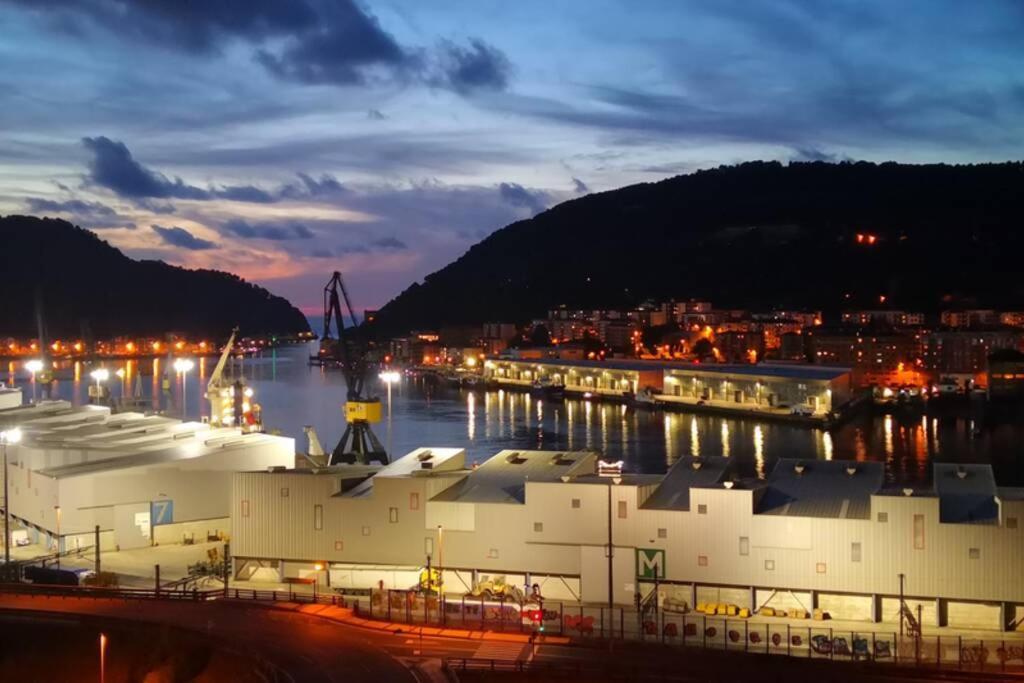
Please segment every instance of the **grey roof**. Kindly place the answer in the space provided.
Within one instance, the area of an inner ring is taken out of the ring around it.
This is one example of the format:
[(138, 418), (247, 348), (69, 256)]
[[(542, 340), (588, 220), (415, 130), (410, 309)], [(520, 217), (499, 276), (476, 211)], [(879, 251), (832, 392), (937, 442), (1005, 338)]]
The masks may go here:
[(666, 474), (658, 487), (641, 506), (642, 509), (673, 510), (686, 511), (690, 510), (690, 489), (713, 486), (726, 479), (732, 468), (732, 461), (728, 458), (717, 456), (708, 457), (684, 457), (679, 459)]
[(933, 487), (939, 498), (940, 521), (958, 523), (995, 523), (998, 518), (998, 506), (995, 499), (997, 492), (995, 480), (991, 466), (987, 465), (936, 463), (933, 467)]
[(380, 477), (389, 478), (411, 476), (418, 472), (450, 471), (454, 469), (463, 467), (465, 462), (465, 450), (457, 448), (435, 448), (419, 448), (392, 462), (377, 471), (374, 475), (350, 489), (344, 490), (337, 495), (350, 498), (363, 496), (371, 492), (376, 479)]
[(1024, 487), (998, 487), (997, 493), (1002, 500), (1009, 501), (1020, 501), (1024, 500)]
[(573, 476), (594, 471), (597, 456), (594, 452), (572, 451), (524, 451), (503, 450), (474, 469), (458, 482), (434, 497), (432, 501), (519, 504), (525, 503), (525, 485), (527, 481), (538, 482), (549, 482), (560, 481), (562, 476)]
[(612, 370), (637, 371), (681, 371), (702, 373), (740, 375), (754, 377), (773, 377), (802, 380), (816, 380), (831, 381), (849, 373), (851, 368), (798, 364), (777, 364), (773, 363), (743, 364), (691, 363), (675, 361), (656, 361), (612, 359), (600, 360), (576, 360), (544, 358), (542, 359), (498, 359), (498, 360), (540, 365), (550, 365)]
[(881, 490), (884, 480), (884, 463), (866, 462), (780, 459), (772, 471), (755, 508), (756, 514), (827, 518), (870, 519), (870, 496)]

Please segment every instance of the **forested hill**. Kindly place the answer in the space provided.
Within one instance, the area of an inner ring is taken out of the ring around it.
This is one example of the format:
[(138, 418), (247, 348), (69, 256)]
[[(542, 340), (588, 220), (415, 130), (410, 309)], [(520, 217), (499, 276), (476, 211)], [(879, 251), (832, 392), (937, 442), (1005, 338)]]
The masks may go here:
[(842, 309), (884, 305), (932, 312), (954, 304), (1024, 308), (1024, 278), (1020, 277), (1024, 240), (1024, 166), (1020, 163), (969, 165), (907, 165), (892, 163), (800, 163), (752, 162), (581, 197), (497, 231), (448, 266), (406, 289), (378, 313), (380, 332), (439, 327), (444, 324), (527, 320), (560, 303), (580, 308), (626, 306), (651, 298), (703, 298), (720, 307), (755, 309), (802, 307), (834, 313)]
[(268, 333), (289, 334), (309, 330), (305, 317), (286, 300), (229, 273), (212, 270), (188, 270), (156, 261), (134, 261), (93, 234), (62, 220), (20, 216), (0, 217), (0, 242), (5, 253), (0, 271), (0, 336), (36, 336), (36, 300), (41, 299), (46, 330), (51, 337), (66, 336), (159, 335), (170, 332), (224, 337), (236, 324), (245, 335)]

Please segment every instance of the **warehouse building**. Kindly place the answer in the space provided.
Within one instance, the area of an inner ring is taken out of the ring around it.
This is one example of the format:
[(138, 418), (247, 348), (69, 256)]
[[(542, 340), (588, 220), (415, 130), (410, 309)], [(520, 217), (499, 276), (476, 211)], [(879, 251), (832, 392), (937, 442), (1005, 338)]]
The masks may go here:
[(703, 405), (740, 411), (787, 412), (798, 406), (805, 408), (807, 413), (820, 416), (839, 411), (852, 397), (851, 375), (848, 368), (775, 363), (745, 364), (706, 364), (634, 360), (577, 360), (549, 359), (513, 360), (493, 359), (485, 362), (484, 376), (500, 386), (527, 388), (539, 379), (564, 384), (566, 392), (620, 400), (631, 394), (649, 391), (657, 402), (664, 404)]
[(666, 475), (599, 475), (598, 454), (586, 452), (502, 451), (478, 466), (467, 468), (463, 450), (430, 448), (416, 450), (373, 475), (365, 469), (328, 468), (317, 472), (253, 472), (235, 474), (231, 514), (236, 577), (275, 580), (304, 576), (338, 588), (411, 588), (427, 562), (443, 567), (445, 593), (456, 597), (494, 580), (517, 586), (539, 585), (545, 600), (630, 606), (657, 587), (660, 603), (692, 609), (701, 602), (729, 603), (751, 609), (824, 610), (837, 620), (896, 621), (902, 577), (909, 608), (920, 609), (925, 625), (999, 629), (1012, 627), (1024, 617), (1024, 591), (1018, 579), (1024, 568), (1024, 549), (1018, 524), (1024, 513), (1024, 489), (997, 488), (989, 466), (937, 464), (931, 489), (887, 488), (882, 463), (780, 460), (765, 480), (738, 481), (728, 457), (680, 458)]
[(103, 549), (129, 549), (164, 543), (180, 543), (187, 538), (200, 542), (213, 535), (229, 535), (231, 475), (241, 470), (294, 467), (294, 440), (261, 434), (242, 434), (237, 428), (213, 429), (210, 425), (136, 413), (112, 414), (107, 406), (74, 407), (63, 401), (48, 401), (0, 411), (0, 429), (20, 428), (24, 436), (19, 444), (7, 446), (11, 519), (27, 529), (32, 540), (54, 549), (93, 546), (98, 524)]

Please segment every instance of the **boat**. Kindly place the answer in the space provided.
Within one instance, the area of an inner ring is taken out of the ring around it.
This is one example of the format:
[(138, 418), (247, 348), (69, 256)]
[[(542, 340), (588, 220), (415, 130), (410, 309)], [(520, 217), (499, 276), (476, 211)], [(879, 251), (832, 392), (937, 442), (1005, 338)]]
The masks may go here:
[(544, 398), (554, 400), (560, 400), (564, 398), (565, 392), (565, 385), (560, 382), (557, 383), (546, 377), (540, 377), (535, 380), (531, 386), (530, 393), (537, 398)]
[(643, 409), (651, 409), (656, 408), (655, 393), (649, 386), (638, 393), (628, 392), (624, 395), (628, 406), (632, 408)]

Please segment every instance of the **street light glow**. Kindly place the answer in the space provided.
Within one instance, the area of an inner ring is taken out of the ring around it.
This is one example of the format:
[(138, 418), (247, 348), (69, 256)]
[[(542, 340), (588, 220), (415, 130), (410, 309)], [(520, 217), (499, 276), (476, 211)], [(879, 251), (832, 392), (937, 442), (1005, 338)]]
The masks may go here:
[(172, 368), (179, 373), (186, 373), (190, 371), (194, 368), (194, 361), (187, 359), (179, 359), (174, 360)]
[(8, 430), (0, 431), (0, 443), (7, 444), (15, 444), (21, 441), (22, 435), (21, 429), (16, 427)]
[(30, 372), (34, 374), (39, 372), (43, 369), (44, 365), (42, 360), (37, 359), (33, 359), (25, 362), (25, 368)]
[(398, 382), (400, 379), (400, 374), (396, 371), (384, 371), (379, 374), (379, 378), (384, 382), (388, 384), (392, 384)]
[(90, 377), (98, 383), (96, 384), (107, 381), (109, 379), (110, 373), (107, 368), (99, 368), (90, 372)]

